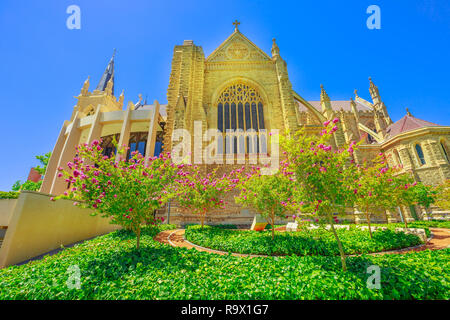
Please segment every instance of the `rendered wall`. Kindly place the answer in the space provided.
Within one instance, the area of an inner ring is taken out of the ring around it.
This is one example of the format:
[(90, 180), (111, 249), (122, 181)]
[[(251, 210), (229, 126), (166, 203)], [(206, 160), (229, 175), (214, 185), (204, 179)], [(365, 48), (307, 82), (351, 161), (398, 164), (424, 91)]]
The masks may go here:
[(22, 191), (18, 199), (9, 223), (2, 247), (0, 249), (0, 268), (18, 263), (61, 247), (61, 245), (66, 245), (107, 233), (120, 228), (119, 226), (110, 224), (108, 219), (97, 216), (90, 216), (91, 210), (80, 208), (73, 205), (73, 201), (67, 200), (49, 201), (50, 195), (29, 191)]
[(15, 206), (17, 202), (17, 199), (1, 199), (0, 202), (0, 227), (5, 227), (9, 225), (10, 219)]

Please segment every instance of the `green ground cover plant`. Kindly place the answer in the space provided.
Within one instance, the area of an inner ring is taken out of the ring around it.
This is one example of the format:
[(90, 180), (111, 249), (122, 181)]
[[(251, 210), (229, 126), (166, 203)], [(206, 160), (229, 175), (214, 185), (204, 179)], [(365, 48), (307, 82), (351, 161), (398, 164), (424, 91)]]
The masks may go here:
[(17, 199), (20, 193), (21, 192), (10, 191), (8, 192), (0, 191), (0, 199)]
[[(226, 230), (209, 226), (205, 227), (203, 231), (197, 226), (191, 226), (186, 229), (185, 236), (187, 240), (198, 245), (218, 250), (230, 252), (250, 254), (273, 255), (298, 255), (302, 256), (311, 255), (338, 255), (339, 251), (333, 235), (330, 231), (322, 229), (296, 232), (279, 232), (275, 231), (277, 237), (272, 241), (270, 231), (264, 231), (260, 232), (248, 230)], [(349, 231), (340, 229), (336, 231), (341, 239), (345, 254), (359, 254), (377, 252), (391, 250), (413, 246), (421, 244), (420, 240), (417, 236), (400, 232), (397, 233), (391, 230), (373, 232), (373, 239), (371, 239), (367, 231), (358, 229), (353, 225)]]
[[(156, 242), (153, 238), (160, 230), (175, 228), (171, 225), (145, 227), (142, 231), (142, 245), (140, 250), (135, 249), (135, 236), (131, 231), (121, 230), (105, 235), (64, 250), (58, 254), (21, 266), (13, 266), (0, 270), (0, 299), (450, 299), (449, 249), (436, 251), (427, 251), (398, 255), (348, 257), (348, 272), (342, 272), (339, 257), (327, 256), (249, 258), (219, 255), (183, 248), (176, 248)], [(367, 267), (371, 265), (379, 265), (381, 272), (381, 289), (367, 289)], [(69, 266), (79, 266), (81, 289), (68, 289)]]

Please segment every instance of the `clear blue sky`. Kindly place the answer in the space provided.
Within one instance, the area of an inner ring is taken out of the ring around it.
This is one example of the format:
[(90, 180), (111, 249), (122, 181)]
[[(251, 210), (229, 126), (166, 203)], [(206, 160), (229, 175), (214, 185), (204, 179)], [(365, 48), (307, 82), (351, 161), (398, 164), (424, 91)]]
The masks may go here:
[[(369, 99), (368, 77), (372, 76), (395, 122), (405, 114), (405, 107), (409, 107), (414, 116), (443, 125), (450, 125), (450, 101), (449, 96), (450, 2), (442, 0), (298, 1), (176, 1), (50, 0), (34, 1), (0, 0), (0, 99), (1, 106), (0, 129), (1, 135), (0, 190), (9, 190), (15, 180), (26, 180), (29, 169), (38, 163), (33, 156), (51, 151), (64, 120), (70, 117), (75, 100), (87, 76), (91, 75), (91, 87), (96, 85), (115, 47), (117, 48), (115, 78), (115, 88), (117, 95), (125, 88), (125, 101), (137, 101), (139, 92), (164, 104), (169, 77), (173, 47), (187, 39), (202, 47), (207, 56), (233, 32), (232, 20), (241, 20), (240, 31), (266, 52), (270, 53), (272, 38), (276, 37), (282, 57), (287, 61), (291, 81), (295, 90), (308, 100), (318, 100), (322, 82), (332, 100), (349, 99), (356, 87), (361, 97)], [(67, 6), (77, 4), (81, 10), (81, 30), (69, 30), (66, 26)], [(373, 3), (381, 8), (381, 30), (368, 30), (366, 9)]]

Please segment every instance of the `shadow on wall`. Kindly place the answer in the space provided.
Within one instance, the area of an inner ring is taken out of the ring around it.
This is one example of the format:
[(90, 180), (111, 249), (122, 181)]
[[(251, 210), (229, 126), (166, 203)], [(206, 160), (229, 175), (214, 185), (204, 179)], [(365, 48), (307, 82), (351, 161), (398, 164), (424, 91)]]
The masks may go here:
[(91, 216), (92, 210), (81, 208), (73, 205), (73, 201), (67, 200), (50, 201), (50, 195), (32, 191), (22, 191), (18, 199), (10, 200), (0, 200), (0, 222), (6, 225), (7, 229), (0, 250), (0, 268), (19, 263), (40, 255), (70, 244), (114, 231), (121, 226), (109, 224), (109, 219), (98, 216)]

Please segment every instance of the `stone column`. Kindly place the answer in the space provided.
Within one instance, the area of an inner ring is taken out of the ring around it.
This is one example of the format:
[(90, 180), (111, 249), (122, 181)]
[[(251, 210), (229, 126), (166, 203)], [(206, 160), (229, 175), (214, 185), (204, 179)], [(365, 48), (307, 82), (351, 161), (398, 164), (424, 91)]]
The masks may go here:
[(148, 164), (149, 160), (148, 161), (149, 157), (153, 157), (154, 156), (154, 152), (156, 140), (156, 135), (158, 123), (160, 105), (159, 104), (155, 99), (153, 113), (151, 115), (149, 127), (147, 142), (145, 156), (145, 164)]
[(101, 113), (100, 111), (102, 106), (98, 105), (95, 113), (87, 139), (87, 143), (90, 144), (95, 140), (99, 140), (101, 136), (102, 126), (100, 123)]
[[(131, 125), (131, 114), (133, 109), (134, 111), (134, 107), (132, 104), (128, 104), (127, 109), (124, 113), (124, 117), (123, 119), (122, 126), (118, 143), (118, 148), (121, 148), (128, 147), (130, 135)], [(126, 157), (127, 153), (125, 149), (125, 154), (119, 155), (119, 153), (116, 157), (115, 161), (118, 162), (126, 159)]]
[(44, 177), (43, 182), (39, 191), (45, 193), (50, 193), (53, 182), (55, 178), (57, 172), (58, 164), (65, 141), (65, 134), (69, 121), (66, 120), (63, 125), (61, 129), (54, 147), (50, 158), (47, 167)]
[[(59, 159), (57, 167), (61, 167), (67, 170), (67, 162), (72, 161), (76, 153), (75, 149), (79, 142), (81, 131), (79, 128), (80, 119), (79, 118), (79, 113), (77, 112), (71, 125), (66, 140)], [(56, 195), (63, 193), (67, 188), (67, 183), (63, 178), (59, 178), (55, 174), (50, 192), (50, 193)]]

